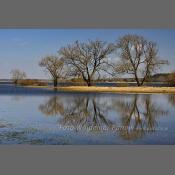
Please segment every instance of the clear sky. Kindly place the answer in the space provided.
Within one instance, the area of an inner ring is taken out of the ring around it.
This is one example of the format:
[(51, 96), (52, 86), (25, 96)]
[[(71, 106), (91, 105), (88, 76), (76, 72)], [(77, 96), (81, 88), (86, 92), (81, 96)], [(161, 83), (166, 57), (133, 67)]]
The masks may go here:
[(160, 58), (169, 60), (170, 64), (169, 66), (165, 66), (160, 72), (169, 72), (175, 70), (175, 29), (127, 29), (0, 29), (0, 79), (6, 78), (10, 78), (10, 70), (17, 68), (26, 72), (28, 78), (48, 78), (43, 71), (38, 65), (39, 60), (44, 56), (50, 54), (56, 54), (60, 47), (64, 46), (77, 40), (83, 41), (87, 41), (89, 39), (99, 39), (104, 40), (110, 42), (116, 42), (117, 38), (126, 34), (137, 34), (142, 35), (151, 40), (157, 42), (159, 49), (159, 54)]

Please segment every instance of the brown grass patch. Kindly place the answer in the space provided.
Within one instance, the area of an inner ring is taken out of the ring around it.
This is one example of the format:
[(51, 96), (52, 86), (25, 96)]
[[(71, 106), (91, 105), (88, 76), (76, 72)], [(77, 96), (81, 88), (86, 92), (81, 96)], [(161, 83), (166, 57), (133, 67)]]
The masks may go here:
[(47, 84), (47, 83), (37, 80), (30, 79), (26, 79), (24, 80), (18, 80), (17, 84), (19, 85), (26, 86), (31, 86), (29, 85), (34, 86), (46, 86)]

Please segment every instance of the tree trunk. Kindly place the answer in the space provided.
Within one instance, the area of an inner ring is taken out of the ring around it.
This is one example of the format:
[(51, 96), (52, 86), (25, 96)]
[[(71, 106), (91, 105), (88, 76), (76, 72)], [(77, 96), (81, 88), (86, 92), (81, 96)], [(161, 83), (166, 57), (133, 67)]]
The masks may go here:
[(91, 80), (90, 79), (86, 79), (83, 75), (83, 79), (87, 84), (87, 86), (91, 86), (92, 84), (91, 85)]
[(137, 76), (137, 74), (135, 74), (135, 79), (137, 83), (137, 86), (141, 86), (141, 85)]
[(16, 86), (18, 82), (18, 80), (15, 80), (14, 83)]
[(87, 85), (90, 86), (92, 86), (91, 81), (87, 81)]
[(54, 87), (57, 87), (58, 83), (57, 79), (58, 78), (54, 79)]
[(138, 87), (141, 86), (141, 85), (138, 81), (137, 84)]

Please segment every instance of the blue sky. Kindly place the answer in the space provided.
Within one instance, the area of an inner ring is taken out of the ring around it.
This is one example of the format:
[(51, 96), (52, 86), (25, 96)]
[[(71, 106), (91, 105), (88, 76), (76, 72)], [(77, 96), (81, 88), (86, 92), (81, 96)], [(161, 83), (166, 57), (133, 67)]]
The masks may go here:
[(5, 78), (10, 78), (10, 71), (16, 68), (20, 69), (26, 72), (28, 78), (49, 78), (38, 65), (39, 60), (44, 56), (50, 54), (56, 54), (61, 46), (65, 46), (70, 43), (74, 42), (75, 40), (86, 41), (89, 39), (99, 39), (107, 41), (112, 42), (116, 41), (118, 37), (122, 36), (129, 33), (142, 35), (149, 39), (154, 41), (158, 43), (159, 49), (159, 56), (164, 59), (168, 59), (171, 65), (163, 67), (160, 72), (169, 72), (175, 70), (175, 29), (112, 29), (0, 29), (0, 79)]

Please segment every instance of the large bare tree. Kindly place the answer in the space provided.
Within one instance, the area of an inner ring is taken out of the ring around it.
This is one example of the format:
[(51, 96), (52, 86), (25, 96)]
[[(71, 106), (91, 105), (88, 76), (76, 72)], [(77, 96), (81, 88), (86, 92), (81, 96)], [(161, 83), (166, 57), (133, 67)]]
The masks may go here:
[(53, 78), (54, 86), (55, 88), (58, 84), (58, 79), (63, 78), (65, 75), (64, 67), (64, 63), (62, 59), (58, 56), (51, 55), (43, 57), (39, 63), (39, 66), (43, 67), (46, 71), (50, 73), (51, 77)]
[(130, 74), (134, 77), (136, 82), (138, 86), (142, 86), (147, 79), (154, 73), (164, 64), (165, 64), (169, 63), (165, 60), (160, 60), (158, 56), (158, 51), (157, 44), (144, 38), (143, 36), (136, 35), (132, 35), (128, 34), (120, 38), (117, 42), (117, 48), (119, 53), (120, 61), (117, 65), (116, 67), (116, 71), (120, 73), (125, 73)]
[(19, 80), (21, 80), (25, 78), (26, 78), (26, 73), (25, 72), (18, 69), (14, 69), (9, 73), (13, 76), (11, 77), (14, 83), (17, 84)]
[(114, 44), (108, 43), (98, 40), (89, 40), (89, 41), (85, 43), (81, 43), (77, 41), (72, 44), (62, 48), (59, 51), (65, 61), (69, 67), (69, 74), (73, 76), (77, 76), (82, 78), (87, 84), (89, 86), (91, 86), (94, 79), (98, 77), (99, 79), (101, 71), (102, 71), (110, 73), (109, 72), (107, 68), (108, 62), (108, 57), (114, 50), (115, 49)]

